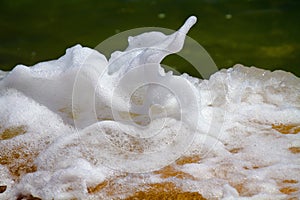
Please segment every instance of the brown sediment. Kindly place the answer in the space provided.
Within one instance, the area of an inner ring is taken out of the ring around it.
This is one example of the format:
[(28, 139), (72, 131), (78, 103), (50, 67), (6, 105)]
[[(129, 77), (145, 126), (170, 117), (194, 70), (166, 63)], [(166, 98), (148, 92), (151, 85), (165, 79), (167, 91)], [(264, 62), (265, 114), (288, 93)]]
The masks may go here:
[(278, 182), (278, 186), (280, 187), (279, 191), (284, 194), (290, 195), (291, 194), (298, 191), (299, 189), (293, 186), (293, 184), (297, 184), (298, 182), (298, 180), (290, 179), (286, 179), (284, 180), (280, 181), (282, 182)]
[(233, 187), (236, 189), (240, 196), (248, 196), (248, 190), (245, 188), (244, 183), (239, 183), (237, 184), (233, 184)]
[(121, 111), (120, 110), (119, 114), (122, 119), (130, 119), (136, 117), (141, 115), (137, 113), (136, 113)]
[(150, 123), (149, 119), (143, 119), (145, 120), (137, 119), (137, 117), (141, 117), (142, 115), (137, 113), (129, 112), (119, 111), (121, 112), (118, 112), (120, 117), (124, 120), (128, 120), (132, 121), (131, 120), (135, 123), (141, 126), (145, 126), (149, 124)]
[(259, 191), (255, 190), (250, 190), (252, 189), (248, 188), (246, 180), (245, 182), (230, 182), (230, 185), (236, 189), (239, 194), (239, 196), (244, 197), (251, 197), (259, 193)]
[(78, 113), (77, 115), (78, 111), (74, 108), (70, 107), (65, 107), (57, 110), (60, 111), (58, 112), (64, 113), (66, 114), (68, 118), (73, 119), (77, 119), (78, 117)]
[[(174, 199), (183, 200), (203, 200), (206, 199), (202, 197), (202, 195), (196, 192), (184, 192), (181, 188), (176, 186), (173, 182), (167, 182), (151, 184), (143, 183), (145, 184), (138, 184), (134, 187), (126, 185), (123, 181), (119, 182), (119, 180), (127, 177), (132, 175), (133, 180), (137, 180), (144, 179), (144, 177), (140, 175), (132, 174), (125, 174), (122, 176), (113, 178), (113, 179), (104, 181), (95, 186), (88, 188), (88, 194), (94, 194), (99, 192), (103, 192), (106, 196), (110, 197), (128, 194), (129, 197), (125, 198), (125, 200), (136, 200), (140, 199), (149, 200), (159, 200), (161, 199), (166, 200), (170, 199), (170, 200)], [(168, 166), (153, 173), (159, 174), (163, 178), (173, 177), (181, 179), (185, 179), (186, 178), (191, 179), (195, 179), (194, 177), (188, 174), (175, 169), (173, 166)]]
[(283, 180), (282, 183), (284, 183), (295, 184), (299, 182), (296, 180), (291, 179), (289, 180)]
[(97, 120), (100, 121), (113, 121), (113, 118), (109, 118), (107, 117), (105, 118), (97, 117)]
[(232, 148), (234, 149), (230, 149), (229, 152), (235, 154), (240, 152), (243, 148)]
[(27, 127), (25, 125), (21, 125), (19, 126), (6, 128), (5, 130), (0, 133), (0, 140), (5, 140), (10, 139), (19, 135), (25, 134), (27, 131)]
[(254, 165), (250, 167), (246, 166), (242, 167), (247, 170), (256, 169), (265, 168), (263, 167), (268, 167), (268, 165), (264, 165), (260, 166), (258, 165)]
[(290, 198), (286, 199), (288, 200), (299, 200), (299, 198), (297, 197), (292, 197)]
[(300, 147), (290, 147), (289, 150), (291, 153), (295, 154), (300, 153)]
[(109, 183), (107, 187), (107, 190), (105, 191), (108, 197), (109, 196), (113, 196), (123, 192), (124, 191), (120, 191), (123, 189), (123, 185), (119, 183), (114, 182), (116, 181), (113, 181), (109, 182)]
[(287, 186), (289, 187), (284, 187), (280, 189), (280, 192), (284, 194), (288, 194), (289, 195), (290, 194), (298, 191), (298, 188)]
[(0, 147), (0, 153), (1, 151), (0, 158), (0, 164), (6, 166), (11, 174), (15, 180), (17, 180), (23, 175), (28, 173), (35, 172), (37, 169), (33, 162), (37, 155), (38, 155), (38, 151), (32, 150), (27, 147), (26, 148), (26, 144), (21, 144), (23, 145), (13, 147), (8, 149), (4, 147)]
[(281, 133), (284, 134), (296, 134), (300, 132), (300, 126), (296, 124), (285, 124), (279, 123), (281, 124), (272, 124), (272, 129), (276, 130)]
[(149, 184), (149, 188), (144, 191), (139, 191), (124, 200), (136, 200), (140, 199), (147, 200), (206, 200), (202, 195), (196, 192), (187, 192), (183, 191), (179, 188), (176, 187), (174, 183), (168, 182), (163, 183)]
[(87, 188), (89, 194), (97, 193), (98, 192), (104, 188), (108, 185), (108, 181), (104, 181), (100, 183), (95, 186), (91, 186)]
[(25, 195), (22, 194), (18, 195), (18, 196), (16, 200), (43, 200), (41, 198), (35, 197), (30, 194), (31, 195)]
[(193, 176), (189, 174), (176, 169), (172, 166), (171, 165), (167, 166), (159, 170), (154, 172), (156, 174), (160, 174), (160, 177), (163, 178), (175, 177), (179, 179), (188, 179), (195, 180), (195, 176), (194, 178)]
[(0, 193), (4, 193), (6, 191), (7, 187), (6, 185), (1, 185), (0, 188)]
[(196, 155), (192, 156), (184, 156), (178, 159), (176, 162), (177, 165), (182, 165), (194, 163), (198, 163), (201, 159), (199, 155)]
[(134, 187), (131, 191), (128, 187), (129, 185), (117, 182), (123, 179), (128, 177), (130, 175), (127, 173), (122, 173), (124, 174), (117, 175), (110, 179), (107, 179), (94, 186), (89, 186), (87, 189), (89, 194), (95, 194), (100, 192), (104, 194), (108, 197), (110, 197), (118, 195), (125, 193), (129, 193), (133, 191), (134, 191)]

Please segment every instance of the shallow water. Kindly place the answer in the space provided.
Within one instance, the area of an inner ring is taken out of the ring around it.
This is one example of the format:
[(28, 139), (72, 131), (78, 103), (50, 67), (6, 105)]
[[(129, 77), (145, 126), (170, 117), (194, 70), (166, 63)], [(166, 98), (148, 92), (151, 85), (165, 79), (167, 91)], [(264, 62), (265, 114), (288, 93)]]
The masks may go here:
[[(0, 5), (0, 70), (10, 70), (17, 64), (31, 65), (43, 60), (55, 59), (64, 54), (65, 49), (78, 43), (93, 48), (107, 38), (119, 32), (134, 28), (150, 26), (169, 28), (175, 30), (181, 25), (182, 21), (192, 14), (197, 16), (199, 21), (189, 34), (193, 38), (199, 42), (210, 54), (219, 68), (227, 68), (239, 63), (249, 66), (253, 65), (264, 69), (283, 69), (300, 76), (300, 37), (299, 14), (300, 2), (292, 0), (275, 0), (271, 1), (251, 0), (246, 1), (232, 0), (181, 0), (174, 1), (170, 0), (156, 1), (137, 0), (87, 1), (80, 0), (66, 1), (46, 1), (23, 0), (17, 1), (1, 0)], [(192, 75), (198, 75), (191, 70), (186, 63), (172, 55), (164, 62), (182, 72), (187, 72)]]

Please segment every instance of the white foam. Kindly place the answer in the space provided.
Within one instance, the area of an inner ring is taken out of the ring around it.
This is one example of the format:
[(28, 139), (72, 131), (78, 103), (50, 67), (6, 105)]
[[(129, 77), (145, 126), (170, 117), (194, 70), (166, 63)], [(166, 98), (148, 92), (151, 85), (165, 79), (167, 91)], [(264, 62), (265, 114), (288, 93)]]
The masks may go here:
[[(73, 123), (72, 114), (72, 95), (74, 82), (76, 78), (85, 80), (84, 84), (81, 87), (82, 92), (93, 90), (99, 75), (106, 66), (107, 64), (106, 58), (101, 54), (94, 50), (77, 45), (72, 48), (67, 49), (66, 54), (57, 60), (39, 63), (31, 67), (27, 67), (23, 65), (16, 66), (0, 83), (0, 88), (14, 88), (35, 100), (37, 102), (48, 107), (49, 109), (58, 114), (67, 122), (71, 124)], [(80, 75), (76, 74), (80, 70)]]
[(83, 159), (73, 159), (71, 163), (66, 167), (53, 171), (55, 172), (45, 171), (39, 171), (33, 174), (29, 174), (25, 175), (17, 186), (16, 190), (21, 193), (26, 194), (31, 194), (34, 196), (38, 196), (44, 199), (63, 199), (82, 198), (86, 198), (88, 193), (87, 187), (94, 186), (104, 181), (107, 173), (104, 169), (92, 167), (88, 162)]
[[(30, 195), (44, 199), (100, 199), (125, 198), (140, 189), (145, 189), (145, 184), (172, 182), (185, 191), (198, 192), (208, 199), (284, 199), (300, 196), (300, 162), (299, 153), (293, 153), (290, 148), (299, 148), (300, 140), (298, 130), (300, 125), (300, 80), (290, 73), (281, 71), (272, 72), (256, 68), (237, 65), (229, 69), (224, 69), (212, 75), (209, 80), (200, 80), (186, 74), (179, 76), (164, 72), (159, 63), (165, 56), (180, 51), (183, 46), (186, 33), (197, 20), (192, 16), (179, 31), (171, 35), (167, 35), (157, 32), (146, 33), (129, 38), (129, 45), (126, 51), (113, 53), (109, 61), (97, 51), (77, 45), (67, 50), (65, 55), (57, 60), (39, 63), (31, 67), (17, 65), (9, 74), (0, 71), (0, 162), (0, 184), (8, 187), (0, 195), (0, 199), (14, 199), (21, 195)], [(175, 175), (164, 178), (160, 172), (152, 172), (168, 165), (187, 177), (183, 178)], [(194, 161), (181, 164), (171, 162), (183, 155), (187, 158), (197, 156)], [(279, 190), (289, 187), (297, 189), (287, 194)], [(99, 190), (95, 192), (88, 188), (96, 188), (100, 183)], [(30, 172), (20, 170), (23, 164)], [(287, 129), (294, 134), (282, 134)], [(123, 172), (140, 172), (139, 175)]]

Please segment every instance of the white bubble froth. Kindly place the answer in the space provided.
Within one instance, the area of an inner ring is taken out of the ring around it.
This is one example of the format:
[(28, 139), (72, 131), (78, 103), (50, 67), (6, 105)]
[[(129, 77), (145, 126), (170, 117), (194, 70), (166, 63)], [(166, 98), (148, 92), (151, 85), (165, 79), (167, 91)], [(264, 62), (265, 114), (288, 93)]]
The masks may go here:
[[(0, 72), (0, 186), (7, 186), (6, 190), (0, 194), (0, 199), (15, 199), (21, 195), (30, 195), (44, 199), (99, 199), (124, 198), (139, 185), (163, 182), (173, 182), (185, 191), (197, 192), (207, 199), (285, 199), (300, 196), (300, 140), (298, 132), (300, 132), (300, 79), (288, 72), (278, 71), (272, 72), (256, 68), (237, 65), (227, 70), (223, 69), (211, 76), (209, 80), (201, 80), (186, 75), (176, 76), (166, 72), (158, 65), (164, 57), (181, 50), (186, 33), (197, 20), (192, 16), (179, 31), (169, 36), (158, 32), (152, 32), (129, 38), (129, 46), (124, 52), (114, 52), (109, 60), (95, 50), (77, 45), (67, 50), (65, 55), (57, 60), (39, 63), (31, 67), (18, 65), (9, 73)], [(100, 183), (116, 179), (125, 186), (119, 188), (120, 192), (108, 193), (100, 191), (93, 193), (91, 189)], [(175, 166), (177, 170), (189, 176), (183, 179), (175, 176), (166, 178), (153, 171), (158, 170), (167, 165)], [(200, 160), (180, 165), (172, 162), (183, 155), (187, 157), (200, 156)], [(143, 178), (138, 178), (126, 172), (139, 172)], [(146, 79), (152, 84), (142, 85)], [(290, 188), (290, 193), (284, 192), (284, 188)]]

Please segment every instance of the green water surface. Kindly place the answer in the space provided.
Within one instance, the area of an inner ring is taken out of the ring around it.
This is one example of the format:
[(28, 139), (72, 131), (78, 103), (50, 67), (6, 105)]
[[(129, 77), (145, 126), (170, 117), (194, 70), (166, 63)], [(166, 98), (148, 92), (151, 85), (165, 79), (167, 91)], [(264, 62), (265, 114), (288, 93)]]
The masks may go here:
[[(241, 63), (248, 66), (254, 66), (271, 70), (282, 69), (300, 76), (300, 22), (300, 1), (294, 0), (163, 0), (111, 0), (107, 1), (93, 0), (88, 1), (82, 0), (54, 0), (50, 1), (24, 0), (13, 1), (9, 0), (0, 0), (0, 69), (9, 70), (18, 64), (32, 65), (38, 62), (57, 58), (64, 54), (66, 48), (79, 44), (93, 48), (107, 38), (119, 32), (135, 28), (152, 26), (173, 29), (180, 27), (188, 16), (193, 15), (198, 16), (198, 22), (189, 33), (189, 36), (198, 41), (209, 53), (219, 68), (227, 68), (237, 63)], [(197, 75), (187, 67), (183, 61), (175, 57), (169, 57), (163, 62), (176, 68), (180, 71)]]

